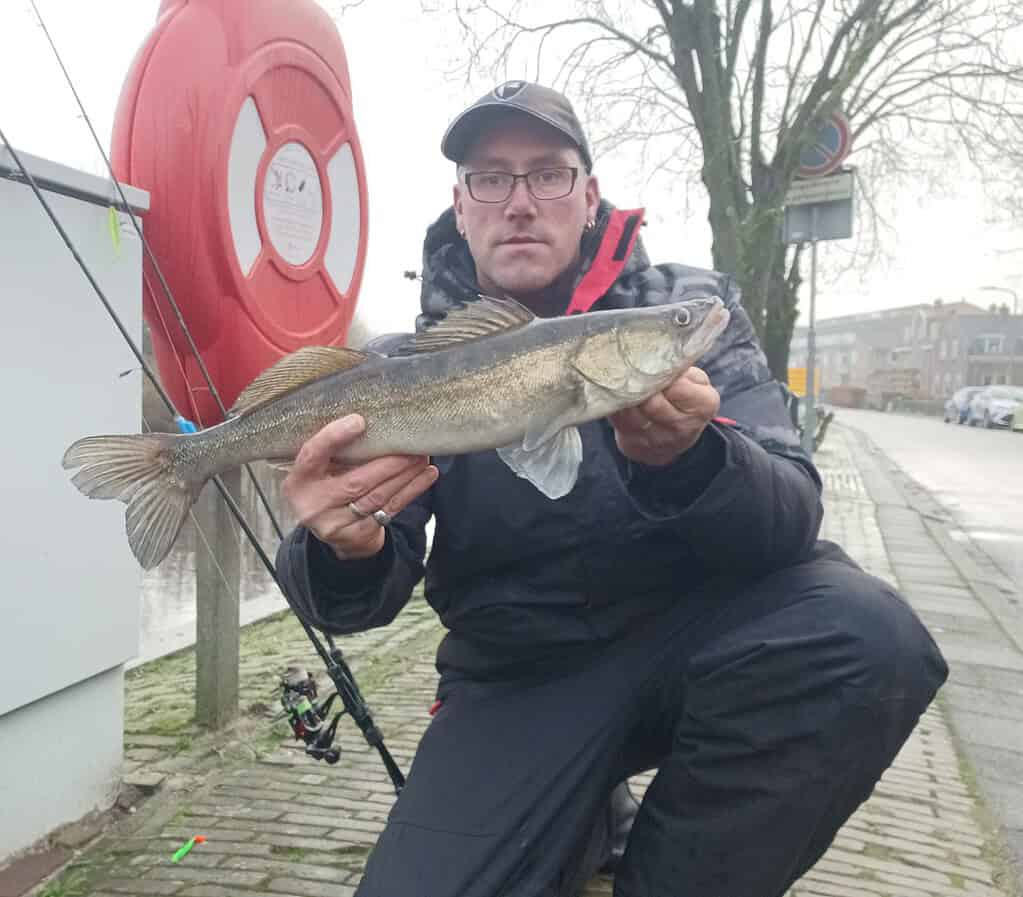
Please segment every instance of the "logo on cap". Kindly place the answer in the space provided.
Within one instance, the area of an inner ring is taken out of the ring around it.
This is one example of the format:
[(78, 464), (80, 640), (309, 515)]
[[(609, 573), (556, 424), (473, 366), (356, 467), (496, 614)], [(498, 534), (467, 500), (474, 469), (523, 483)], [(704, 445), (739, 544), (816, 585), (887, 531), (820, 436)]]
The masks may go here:
[(519, 93), (526, 87), (527, 82), (520, 80), (509, 81), (496, 88), (493, 93), (495, 97), (501, 100), (510, 100)]

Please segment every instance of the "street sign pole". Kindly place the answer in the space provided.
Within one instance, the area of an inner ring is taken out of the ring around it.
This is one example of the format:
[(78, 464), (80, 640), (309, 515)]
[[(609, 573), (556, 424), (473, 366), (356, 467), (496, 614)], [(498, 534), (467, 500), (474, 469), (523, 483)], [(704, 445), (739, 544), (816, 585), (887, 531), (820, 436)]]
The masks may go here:
[(807, 339), (806, 394), (806, 409), (803, 434), (803, 448), (812, 457), (817, 424), (815, 385), (816, 348), (815, 327), (815, 308), (816, 302), (818, 227), (818, 208), (816, 204), (811, 207), (811, 231), (810, 235), (811, 251), (811, 271), (810, 302)]
[(853, 235), (853, 211), (854, 183), (852, 170), (843, 170), (827, 175), (818, 175), (794, 181), (786, 197), (783, 233), (784, 243), (804, 245), (809, 241), (811, 248), (810, 301), (807, 335), (807, 352), (804, 402), (805, 406), (802, 445), (808, 454), (813, 455), (818, 420), (816, 394), (816, 312), (818, 253), (818, 243), (823, 240), (847, 239)]

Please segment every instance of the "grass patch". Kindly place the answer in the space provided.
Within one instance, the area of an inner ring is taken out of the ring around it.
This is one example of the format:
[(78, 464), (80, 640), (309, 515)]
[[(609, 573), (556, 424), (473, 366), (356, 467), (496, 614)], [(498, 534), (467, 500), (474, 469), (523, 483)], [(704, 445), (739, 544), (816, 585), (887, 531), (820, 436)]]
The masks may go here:
[(37, 897), (82, 897), (90, 891), (91, 887), (88, 874), (84, 869), (76, 868), (67, 871), (45, 885), (43, 889), (37, 893)]
[(270, 847), (270, 854), (277, 856), (293, 861), (299, 861), (303, 859), (308, 855), (309, 851), (302, 848), (272, 844)]

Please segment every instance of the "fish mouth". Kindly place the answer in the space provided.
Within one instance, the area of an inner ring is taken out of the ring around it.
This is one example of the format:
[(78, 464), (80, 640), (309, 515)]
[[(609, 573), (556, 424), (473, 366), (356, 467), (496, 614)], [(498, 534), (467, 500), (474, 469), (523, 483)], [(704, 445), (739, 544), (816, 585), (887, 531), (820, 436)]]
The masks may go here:
[(718, 297), (708, 297), (704, 302), (712, 306), (707, 312), (695, 331), (685, 343), (685, 353), (689, 358), (697, 359), (706, 353), (710, 349), (727, 326), (731, 318), (731, 314)]

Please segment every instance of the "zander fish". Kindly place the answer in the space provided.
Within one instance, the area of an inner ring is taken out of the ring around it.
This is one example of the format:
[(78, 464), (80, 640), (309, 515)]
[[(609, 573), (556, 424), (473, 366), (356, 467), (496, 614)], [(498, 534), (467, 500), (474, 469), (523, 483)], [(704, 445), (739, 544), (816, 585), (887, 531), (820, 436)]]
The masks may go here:
[(715, 297), (646, 308), (601, 311), (541, 320), (515, 301), (482, 297), (414, 336), (395, 354), (383, 356), (346, 348), (306, 347), (282, 359), (246, 386), (224, 422), (196, 433), (93, 436), (76, 441), (64, 454), (63, 467), (77, 470), (72, 481), (88, 497), (126, 502), (126, 529), (130, 547), (143, 568), (155, 567), (167, 554), (207, 479), (255, 459), (282, 462), (293, 459), (304, 442), (329, 422), (354, 412), (365, 418), (365, 432), (335, 460), (349, 465), (388, 454), (451, 455), (495, 449), (506, 464), (553, 500), (573, 489), (583, 453), (578, 425), (640, 403), (663, 388), (704, 354), (726, 326), (730, 314)]

